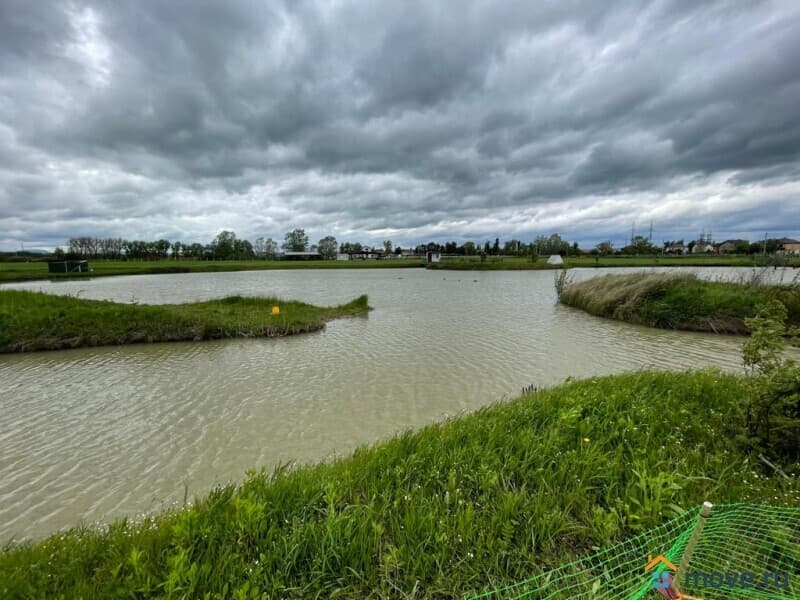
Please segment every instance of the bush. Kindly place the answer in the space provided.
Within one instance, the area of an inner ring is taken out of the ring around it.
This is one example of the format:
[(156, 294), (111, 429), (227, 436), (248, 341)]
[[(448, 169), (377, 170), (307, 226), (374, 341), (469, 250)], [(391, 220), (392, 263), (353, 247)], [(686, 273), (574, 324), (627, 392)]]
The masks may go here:
[(800, 459), (800, 367), (784, 355), (788, 337), (797, 336), (797, 329), (786, 325), (788, 313), (786, 307), (778, 300), (771, 300), (759, 308), (756, 315), (745, 320), (751, 335), (743, 346), (744, 363), (750, 377), (750, 394), (744, 406), (744, 416), (746, 428), (746, 445), (751, 449), (757, 449), (777, 457), (795, 460)]

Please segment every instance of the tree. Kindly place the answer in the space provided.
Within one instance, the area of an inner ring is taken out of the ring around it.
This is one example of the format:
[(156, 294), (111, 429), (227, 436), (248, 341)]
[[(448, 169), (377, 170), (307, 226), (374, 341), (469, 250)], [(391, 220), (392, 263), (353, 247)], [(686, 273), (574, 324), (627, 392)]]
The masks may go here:
[(505, 255), (519, 255), (521, 248), (521, 241), (514, 239), (504, 242), (503, 253)]
[(566, 255), (569, 250), (569, 245), (559, 234), (555, 233), (549, 236), (539, 235), (533, 243), (536, 246), (538, 255), (550, 255), (557, 254)]
[(297, 228), (286, 234), (282, 248), (287, 251), (302, 252), (306, 250), (308, 246), (308, 237), (303, 229)]
[(254, 253), (257, 258), (265, 258), (266, 253), (265, 250), (265, 237), (259, 237), (254, 241), (253, 248)]
[(180, 257), (183, 246), (180, 241), (177, 241), (172, 244), (172, 258), (175, 260), (179, 259)]
[(230, 260), (234, 258), (235, 254), (235, 246), (236, 236), (233, 231), (223, 230), (215, 238), (211, 245), (214, 258), (220, 260)]
[(614, 250), (612, 242), (610, 241), (604, 241), (597, 244), (596, 248), (599, 254), (604, 256), (607, 255), (612, 254)]
[(659, 249), (651, 243), (651, 241), (646, 237), (637, 235), (633, 239), (631, 243), (620, 250), (621, 253), (629, 255), (658, 254)]
[(252, 259), (254, 255), (252, 244), (247, 240), (236, 239), (234, 242), (234, 250), (233, 254), (234, 258), (238, 260), (243, 259)]
[(391, 240), (384, 240), (383, 243), (384, 250), (386, 255), (388, 255), (392, 253), (393, 245)]
[[(205, 247), (201, 244), (196, 242), (188, 246), (188, 254), (193, 258), (199, 259), (204, 257), (205, 253)], [(187, 249), (184, 245), (184, 252), (186, 253)]]
[(265, 240), (264, 245), (264, 254), (266, 259), (271, 260), (277, 258), (279, 249), (278, 243), (270, 237)]
[(165, 239), (160, 239), (153, 244), (156, 255), (161, 258), (167, 258), (171, 245), (170, 241)]
[(464, 247), (465, 254), (469, 256), (476, 255), (477, 251), (475, 243), (471, 241), (466, 241), (468, 242), (465, 242), (463, 247)]
[(788, 339), (795, 338), (800, 332), (796, 327), (787, 326), (788, 312), (786, 306), (775, 298), (757, 307), (755, 316), (745, 318), (745, 324), (751, 334), (743, 345), (743, 358), (751, 389), (743, 408), (746, 429), (743, 441), (749, 447), (792, 462), (800, 458), (800, 366), (784, 354)]
[(329, 235), (319, 240), (318, 247), (318, 251), (323, 258), (324, 259), (335, 259), (338, 251), (338, 243), (335, 237)]
[(499, 255), (500, 251), (499, 240), (499, 238), (496, 238), (494, 244), (492, 248), (492, 253), (495, 255)]

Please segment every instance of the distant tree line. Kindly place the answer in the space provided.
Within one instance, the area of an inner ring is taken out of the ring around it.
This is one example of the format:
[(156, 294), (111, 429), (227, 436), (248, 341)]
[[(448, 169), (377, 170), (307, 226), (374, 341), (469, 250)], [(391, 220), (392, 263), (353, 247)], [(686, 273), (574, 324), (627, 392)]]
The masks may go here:
[[(312, 245), (304, 229), (296, 228), (286, 233), (281, 244), (270, 237), (258, 237), (252, 242), (237, 237), (232, 230), (221, 231), (209, 244), (188, 243), (163, 239), (153, 241), (127, 240), (120, 238), (78, 237), (69, 239), (66, 252), (58, 248), (56, 255), (60, 257), (93, 259), (98, 258), (144, 260), (157, 260), (186, 258), (208, 260), (249, 260), (254, 259), (273, 260), (281, 257), (281, 251), (318, 253), (323, 259), (335, 259), (338, 254), (380, 256), (411, 254), (423, 255), (430, 251), (453, 256), (511, 256), (535, 258), (552, 255), (571, 256), (586, 254), (597, 256), (618, 255), (654, 255), (670, 252), (674, 247), (685, 248), (690, 254), (696, 245), (702, 244), (704, 248), (713, 246), (709, 236), (702, 235), (699, 239), (684, 245), (683, 240), (666, 240), (661, 247), (653, 244), (649, 237), (634, 235), (625, 246), (616, 249), (611, 241), (603, 241), (590, 250), (582, 250), (576, 242), (570, 243), (558, 234), (541, 235), (528, 242), (517, 239), (477, 242), (473, 241), (420, 244), (406, 250), (385, 239), (381, 245), (373, 247), (350, 241), (339, 243), (334, 236), (328, 235)], [(742, 254), (773, 254), (780, 249), (780, 240), (770, 239), (752, 244), (746, 240), (729, 240), (719, 248), (719, 252)]]

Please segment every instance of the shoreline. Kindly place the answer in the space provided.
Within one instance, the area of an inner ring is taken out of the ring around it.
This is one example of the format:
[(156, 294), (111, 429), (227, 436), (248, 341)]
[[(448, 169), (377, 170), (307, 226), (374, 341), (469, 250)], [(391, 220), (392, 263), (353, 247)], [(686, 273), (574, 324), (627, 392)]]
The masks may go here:
[(426, 268), (433, 270), (451, 270), (482, 271), (497, 270), (501, 271), (530, 270), (552, 270), (577, 268), (596, 269), (605, 269), (639, 267), (666, 267), (695, 268), (708, 267), (789, 268), (800, 269), (800, 259), (791, 259), (782, 264), (764, 263), (748, 257), (688, 256), (686, 257), (616, 257), (612, 258), (576, 257), (564, 257), (562, 265), (552, 265), (547, 263), (545, 258), (539, 258), (535, 263), (527, 258), (516, 257), (496, 258), (491, 257), (482, 262), (477, 259), (451, 259), (443, 258), (440, 262), (429, 264)]
[(424, 264), (417, 259), (388, 259), (384, 260), (363, 261), (359, 260), (349, 261), (322, 260), (308, 261), (135, 261), (98, 260), (89, 262), (92, 271), (85, 273), (75, 273), (53, 274), (47, 272), (47, 263), (43, 261), (22, 263), (8, 262), (0, 262), (0, 290), (4, 283), (77, 280), (126, 275), (162, 275), (192, 273), (209, 273), (253, 271), (321, 269), (403, 269), (424, 268)]
[(104, 597), (108, 595), (158, 595), (176, 584), (185, 595), (232, 595), (235, 590), (250, 589), (269, 596), (360, 597), (415, 593), (421, 597), (449, 597), (478, 592), (490, 583), (519, 581), (537, 572), (581, 557), (659, 525), (704, 500), (796, 505), (800, 498), (797, 478), (788, 482), (750, 457), (734, 435), (743, 424), (736, 410), (748, 387), (747, 378), (711, 370), (692, 372), (636, 372), (565, 383), (362, 447), (346, 457), (297, 467), (249, 472), (242, 483), (215, 488), (181, 509), (152, 514), (140, 521), (121, 518), (100, 527), (63, 530), (46, 538), (0, 547), (0, 594), (12, 597)]

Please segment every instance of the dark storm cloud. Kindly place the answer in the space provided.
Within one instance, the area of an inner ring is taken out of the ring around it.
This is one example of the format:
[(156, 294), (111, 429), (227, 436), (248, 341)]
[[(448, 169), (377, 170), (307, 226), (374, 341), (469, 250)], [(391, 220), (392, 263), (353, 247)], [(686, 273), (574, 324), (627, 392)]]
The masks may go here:
[(632, 223), (655, 224), (657, 237), (685, 237), (710, 229), (719, 235), (757, 236), (763, 229), (797, 235), (800, 200), (800, 9), (795, 2), (657, 2), (646, 4), (587, 2), (248, 2), (25, 2), (7, 0), (0, 7), (0, 246), (61, 244), (72, 235), (91, 234), (209, 240), (220, 228), (234, 228), (241, 236), (280, 235), (292, 227), (305, 227), (315, 239), (331, 232), (341, 238), (408, 243), (431, 238), (531, 236), (556, 231), (586, 242), (628, 235)]

